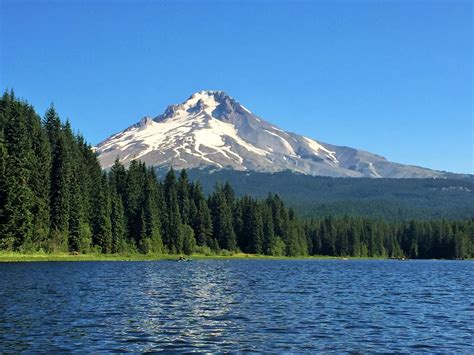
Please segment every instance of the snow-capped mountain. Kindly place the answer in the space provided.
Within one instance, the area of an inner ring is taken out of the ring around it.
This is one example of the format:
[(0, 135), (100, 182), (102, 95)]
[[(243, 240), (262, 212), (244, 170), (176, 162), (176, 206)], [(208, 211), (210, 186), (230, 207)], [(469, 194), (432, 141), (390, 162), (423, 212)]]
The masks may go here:
[(110, 168), (117, 157), (127, 166), (133, 159), (139, 159), (148, 165), (157, 167), (172, 166), (177, 169), (184, 168), (210, 167), (270, 172), (290, 170), (306, 174), (345, 177), (376, 177), (409, 178), (443, 177), (446, 173), (418, 167), (393, 163), (380, 156), (365, 151), (323, 143), (301, 135), (284, 131), (255, 115), (234, 99), (221, 91), (201, 91), (194, 94), (181, 104), (169, 106), (164, 113), (154, 118), (146, 116), (139, 122), (119, 133), (115, 134), (96, 146), (96, 150), (103, 168)]

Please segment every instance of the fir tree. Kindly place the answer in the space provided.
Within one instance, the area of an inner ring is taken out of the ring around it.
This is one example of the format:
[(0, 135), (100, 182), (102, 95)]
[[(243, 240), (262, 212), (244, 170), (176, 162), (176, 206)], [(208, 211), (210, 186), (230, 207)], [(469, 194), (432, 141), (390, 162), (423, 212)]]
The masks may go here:
[(189, 182), (186, 170), (182, 169), (177, 184), (177, 196), (180, 214), (181, 218), (181, 223), (189, 225), (190, 223), (190, 212), (189, 189)]
[(262, 207), (262, 214), (263, 232), (262, 253), (268, 255), (276, 255), (276, 238), (274, 232), (274, 227), (272, 213), (270, 208), (267, 203), (264, 203)]
[(67, 240), (69, 229), (70, 185), (71, 173), (69, 157), (69, 146), (60, 120), (53, 106), (51, 106), (46, 113), (44, 121), (50, 142), (52, 151), (50, 201), (50, 221), (51, 225), (50, 230), (52, 246), (53, 249), (62, 248), (67, 244)]
[(111, 206), (106, 175), (104, 173), (96, 189), (94, 198), (92, 226), (93, 234), (93, 243), (99, 247), (102, 253), (110, 253), (112, 250), (112, 225), (110, 217), (111, 215)]
[(233, 229), (231, 208), (227, 203), (226, 197), (221, 188), (217, 188), (217, 189), (212, 196), (209, 201), (213, 223), (213, 236), (217, 241), (220, 248), (232, 251), (236, 250), (237, 244), (235, 233)]
[(146, 167), (140, 162), (135, 160), (130, 164), (127, 174), (125, 206), (125, 211), (127, 218), (127, 231), (131, 241), (134, 245), (139, 246), (140, 242), (145, 236), (144, 224), (143, 217), (144, 189), (146, 178)]
[(1, 227), (0, 236), (3, 248), (17, 250), (30, 242), (33, 235), (33, 218), (32, 209), (34, 202), (34, 195), (29, 184), (31, 173), (31, 164), (34, 157), (30, 144), (29, 135), (24, 109), (19, 102), (13, 101), (3, 105), (2, 116), (5, 116), (5, 122), (3, 123), (4, 137), (7, 149), (4, 182), (5, 198), (3, 210), (4, 223)]
[[(7, 188), (6, 169), (8, 159), (7, 150), (4, 142), (3, 131), (4, 130), (0, 130), (0, 226), (4, 226), (6, 223), (5, 209)], [(0, 233), (3, 233), (2, 227), (0, 227)], [(1, 116), (1, 110), (0, 113)]]
[(112, 186), (111, 205), (111, 232), (112, 236), (111, 247), (111, 253), (118, 253), (124, 251), (125, 247), (125, 235), (126, 229), (124, 212), (122, 200), (113, 187)]
[(263, 225), (261, 212), (260, 207), (256, 202), (252, 202), (250, 206), (250, 217), (248, 221), (249, 229), (249, 233), (248, 237), (250, 240), (250, 247), (249, 252), (255, 254), (261, 254), (263, 250), (264, 234)]
[(199, 183), (192, 184), (192, 202), (193, 202), (191, 206), (195, 206), (195, 209), (193, 213), (191, 213), (191, 226), (194, 231), (197, 245), (202, 246), (209, 245), (212, 239), (213, 234), (212, 225), (212, 220), (210, 211), (206, 200)]
[(50, 180), (51, 174), (51, 149), (49, 140), (41, 122), (41, 118), (37, 115), (32, 107), (27, 105), (25, 108), (25, 112), (27, 119), (27, 126), (30, 133), (30, 137), (32, 153), (32, 158), (30, 164), (30, 180), (28, 183), (34, 196), (31, 210), (33, 217), (33, 236), (31, 242), (31, 249), (46, 248), (50, 225), (50, 200), (50, 188), (51, 184)]
[(156, 176), (153, 170), (149, 170), (145, 181), (144, 190), (143, 215), (145, 226), (144, 237), (139, 244), (143, 253), (161, 253), (163, 245), (161, 235), (161, 223), (159, 214), (158, 199), (158, 187), (156, 181)]
[(166, 215), (164, 227), (164, 243), (170, 252), (175, 253), (180, 253), (182, 244), (180, 240), (181, 236), (179, 232), (180, 220), (181, 220), (177, 195), (177, 186), (176, 177), (173, 169), (171, 169), (165, 177), (164, 186), (164, 197), (166, 208)]

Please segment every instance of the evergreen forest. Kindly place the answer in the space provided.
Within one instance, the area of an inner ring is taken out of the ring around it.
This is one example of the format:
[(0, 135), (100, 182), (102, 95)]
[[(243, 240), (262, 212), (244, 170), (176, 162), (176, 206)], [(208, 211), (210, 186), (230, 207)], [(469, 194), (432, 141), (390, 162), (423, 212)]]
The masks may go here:
[(359, 216), (328, 215), (304, 219), (278, 195), (273, 193), (257, 198), (246, 195), (237, 195), (229, 183), (217, 183), (212, 191), (205, 193), (199, 181), (190, 179), (186, 170), (175, 172), (172, 168), (161, 178), (157, 177), (156, 170), (135, 159), (127, 169), (118, 160), (109, 171), (102, 170), (94, 151), (82, 136), (74, 131), (68, 121), (62, 121), (52, 105), (41, 118), (27, 102), (20, 100), (11, 91), (4, 93), (0, 101), (0, 250), (24, 252), (43, 251), (49, 253), (61, 252), (84, 253), (203, 254), (239, 252), (279, 256), (304, 256), (313, 255), (371, 257), (443, 258), (474, 258), (474, 218), (392, 220)]

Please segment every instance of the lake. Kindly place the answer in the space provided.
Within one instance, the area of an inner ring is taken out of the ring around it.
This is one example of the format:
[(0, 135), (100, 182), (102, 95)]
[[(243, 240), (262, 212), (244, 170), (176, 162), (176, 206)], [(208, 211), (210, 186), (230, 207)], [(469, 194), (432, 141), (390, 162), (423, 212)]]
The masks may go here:
[(178, 352), (198, 351), (335, 352), (474, 352), (474, 261), (408, 261), (354, 260), (204, 260), (189, 262), (158, 261), (150, 262), (69, 262), (5, 263), (0, 265), (0, 351), (63, 352), (173, 351)]

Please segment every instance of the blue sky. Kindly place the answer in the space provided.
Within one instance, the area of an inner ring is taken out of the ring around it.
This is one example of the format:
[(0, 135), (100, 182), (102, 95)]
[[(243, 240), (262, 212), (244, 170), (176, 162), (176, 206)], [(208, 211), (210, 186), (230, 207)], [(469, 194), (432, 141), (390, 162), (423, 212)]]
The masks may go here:
[(303, 134), (324, 142), (364, 149), (384, 156), (394, 161), (456, 172), (473, 173), (472, 72), (472, 5), (470, 1), (410, 1), (406, 0), (340, 1), (120, 1), (102, 0), (86, 1), (0, 0), (0, 88), (14, 88), (17, 95), (26, 99), (41, 113), (53, 102), (63, 118), (69, 118), (73, 126), (94, 144), (138, 121), (143, 115), (159, 115), (168, 104), (179, 103), (196, 91), (207, 89), (224, 90), (258, 115), (284, 129)]

